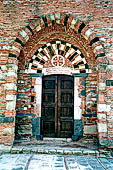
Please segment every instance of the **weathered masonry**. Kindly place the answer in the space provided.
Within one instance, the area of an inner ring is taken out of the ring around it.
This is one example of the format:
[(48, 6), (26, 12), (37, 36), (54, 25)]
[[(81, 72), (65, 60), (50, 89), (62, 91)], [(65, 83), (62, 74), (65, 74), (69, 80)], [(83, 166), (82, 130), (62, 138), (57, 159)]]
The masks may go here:
[[(81, 0), (71, 0), (69, 4), (68, 1), (42, 1), (38, 2), (26, 0), (27, 1), (17, 1), (2, 1), (0, 9), (1, 13), (0, 50), (0, 147), (5, 150), (9, 150), (13, 144), (14, 140), (28, 140), (33, 136), (38, 140), (43, 140), (43, 137), (71, 138), (76, 141), (79, 137), (90, 135), (98, 137), (100, 146), (105, 146), (109, 148), (113, 148), (113, 64), (113, 48), (112, 44), (113, 40), (113, 30), (112, 26), (113, 20), (112, 13), (113, 1), (99, 1), (93, 0), (85, 2)], [(9, 15), (7, 14), (7, 10), (9, 11)]]

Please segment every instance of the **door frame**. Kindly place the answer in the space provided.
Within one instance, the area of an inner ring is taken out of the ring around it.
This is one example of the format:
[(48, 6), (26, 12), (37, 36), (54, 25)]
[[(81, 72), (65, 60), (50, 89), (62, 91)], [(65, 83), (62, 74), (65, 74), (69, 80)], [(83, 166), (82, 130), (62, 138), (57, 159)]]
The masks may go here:
[[(77, 136), (81, 136), (83, 135), (82, 118), (82, 114), (83, 110), (80, 107), (82, 101), (80, 96), (79, 95), (79, 89), (80, 79), (81, 77), (84, 78), (84, 82), (85, 80), (85, 78), (89, 75), (86, 73), (77, 73), (75, 74), (71, 74), (74, 78), (74, 133), (72, 137), (73, 140), (75, 140), (79, 137)], [(46, 74), (42, 74), (44, 73), (37, 74), (31, 73), (30, 75), (32, 78), (34, 83), (33, 86), (34, 84), (34, 89), (36, 97), (34, 107), (34, 112), (35, 118), (33, 118), (33, 120), (36, 119), (34, 122), (38, 122), (37, 128), (36, 129), (36, 133), (33, 134), (39, 137), (36, 138), (38, 139), (43, 139), (43, 137), (40, 132), (41, 130), (41, 125), (40, 127), (41, 121), (41, 113), (42, 97), (42, 77), (46, 75), (48, 75)], [(70, 72), (69, 74), (64, 74), (66, 73), (62, 72), (63, 75), (70, 75)], [(80, 129), (80, 133), (78, 133), (78, 126)], [(36, 125), (33, 124), (31, 125), (36, 127)], [(49, 75), (54, 75), (52, 74), (48, 74)]]

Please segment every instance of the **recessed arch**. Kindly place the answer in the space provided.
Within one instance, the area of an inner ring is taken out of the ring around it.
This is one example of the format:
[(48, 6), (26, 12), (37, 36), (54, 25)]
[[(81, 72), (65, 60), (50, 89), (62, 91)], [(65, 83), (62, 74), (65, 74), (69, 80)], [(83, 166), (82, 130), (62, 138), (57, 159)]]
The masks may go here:
[[(92, 30), (92, 29), (87, 26), (86, 23), (85, 23), (81, 21), (69, 14), (57, 13), (53, 13), (55, 14), (51, 14), (40, 17), (29, 22), (29, 24), (19, 32), (19, 33), (12, 45), (12, 48), (10, 52), (8, 57), (15, 58), (15, 60), (17, 60), (20, 54), (20, 51), (26, 46), (28, 42), (32, 41), (34, 36), (37, 34), (40, 34), (40, 32), (46, 30), (46, 28), (50, 28), (50, 32), (51, 30), (51, 28), (55, 27), (55, 25), (56, 23), (60, 28), (61, 24), (64, 29), (64, 32), (69, 29), (72, 29), (81, 39), (85, 40), (86, 44), (87, 44), (87, 48), (91, 48), (91, 51), (94, 55), (96, 60), (98, 57), (102, 57), (106, 55), (105, 54), (103, 46), (100, 40)], [(77, 52), (78, 57), (77, 58), (79, 62), (75, 64), (75, 67), (79, 67), (76, 69), (78, 69), (80, 73), (85, 72), (87, 73), (88, 65), (88, 64), (86, 61), (85, 56), (78, 47), (74, 46), (74, 48), (71, 43), (67, 42), (66, 43), (65, 47), (71, 47), (73, 50), (75, 47), (75, 53)], [(38, 48), (33, 55), (31, 60), (31, 66), (29, 66), (30, 70), (34, 64), (35, 67), (34, 61), (36, 61), (37, 56), (36, 52), (40, 53), (45, 51), (45, 48), (46, 48), (50, 51), (48, 48), (54, 46), (50, 41), (47, 47), (43, 47), (43, 46)], [(39, 62), (42, 60), (44, 63), (45, 61), (44, 56), (46, 56), (47, 55), (42, 55), (42, 59), (40, 58), (39, 57)], [(72, 61), (71, 58), (73, 56), (72, 52), (69, 57), (69, 55), (66, 57)], [(82, 90), (80, 95), (84, 95), (84, 90)], [(65, 50), (60, 51), (65, 53), (67, 51)], [(37, 66), (36, 64), (36, 70), (39, 70)], [(60, 39), (60, 44), (62, 44), (62, 42)], [(54, 49), (58, 50), (58, 48), (53, 49), (56, 50)], [(52, 54), (49, 55), (52, 57)], [(75, 56), (77, 55), (74, 55), (75, 59), (76, 58)], [(81, 69), (81, 65), (82, 63), (82, 67)], [(57, 44), (56, 41), (55, 44)], [(14, 71), (17, 72), (17, 70)], [(62, 47), (63, 49), (63, 44)], [(67, 53), (68, 55), (68, 50)], [(79, 59), (80, 56), (80, 61)], [(74, 62), (73, 65), (74, 67)]]
[(42, 72), (44, 65), (48, 60), (52, 60), (53, 57), (57, 55), (61, 56), (65, 59), (68, 59), (72, 63), (74, 70), (75, 73), (87, 73), (89, 72), (88, 65), (86, 61), (85, 57), (78, 48), (71, 44), (67, 42), (58, 40), (54, 40), (44, 45), (40, 48), (36, 50), (30, 61), (29, 67), (28, 69), (29, 73), (38, 73)]

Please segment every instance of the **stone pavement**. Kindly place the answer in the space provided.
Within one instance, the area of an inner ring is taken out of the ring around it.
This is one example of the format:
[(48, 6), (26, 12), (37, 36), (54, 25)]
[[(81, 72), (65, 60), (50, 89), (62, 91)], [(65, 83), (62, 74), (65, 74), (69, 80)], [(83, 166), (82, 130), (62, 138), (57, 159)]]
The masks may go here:
[(0, 170), (113, 170), (113, 158), (108, 157), (103, 157), (85, 156), (78, 156), (66, 155), (68, 156), (61, 155), (57, 155), (35, 154), (1, 154), (0, 157)]
[(51, 140), (47, 139), (47, 140), (38, 141), (34, 140), (32, 141), (18, 142), (13, 145), (10, 152), (14, 154), (53, 154), (68, 155), (72, 155), (81, 156), (85, 155), (100, 156), (105, 156), (103, 155), (109, 156), (110, 154), (110, 152), (108, 151), (103, 150), (103, 151), (98, 150), (98, 146), (90, 141), (90, 144), (88, 141), (90, 140), (82, 140), (75, 142), (77, 141), (70, 141), (68, 138), (68, 141), (64, 141), (59, 139), (60, 140), (53, 139), (55, 140), (49, 139)]
[(42, 154), (40, 153), (45, 154), (54, 154), (69, 155), (74, 155), (78, 156), (89, 155), (98, 156), (102, 155), (103, 156), (103, 154), (102, 154), (97, 150), (93, 149), (79, 148), (64, 147), (60, 148), (62, 147), (58, 147), (44, 146), (29, 145), (27, 146), (13, 146), (12, 150), (11, 148), (11, 153), (14, 154), (20, 154), (18, 153), (24, 154), (22, 153), (27, 154)]

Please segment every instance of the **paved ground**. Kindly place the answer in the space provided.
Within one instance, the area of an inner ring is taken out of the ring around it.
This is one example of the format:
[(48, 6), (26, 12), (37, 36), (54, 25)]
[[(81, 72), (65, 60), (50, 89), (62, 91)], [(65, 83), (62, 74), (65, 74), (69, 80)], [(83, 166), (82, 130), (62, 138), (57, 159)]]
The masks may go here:
[(76, 141), (72, 141), (72, 139), (70, 138), (65, 139), (67, 138), (43, 138), (43, 140), (37, 140), (34, 138), (30, 139), (29, 141), (25, 140), (26, 141), (22, 140), (24, 141), (20, 140), (21, 141), (15, 140), (15, 142), (14, 146), (24, 146), (33, 145), (31, 146), (35, 145), (41, 147), (39, 146), (46, 147), (50, 146), (52, 147), (71, 148), (79, 148), (94, 149), (98, 149), (98, 139), (96, 138), (90, 137), (92, 138), (84, 137), (80, 138), (80, 139)]
[(84, 155), (101, 156), (101, 157), (105, 155), (108, 157), (110, 154), (110, 152), (108, 151), (102, 150), (98, 150), (98, 145), (93, 141), (95, 140), (89, 139), (83, 139), (85, 138), (78, 140), (80, 141), (73, 141), (70, 139), (66, 140), (68, 139), (49, 139), (45, 138), (47, 139), (40, 141), (36, 141), (38, 140), (34, 139), (31, 141), (15, 142), (15, 143), (12, 148), (11, 151), (12, 154), (53, 154), (70, 155), (82, 156)]
[(37, 154), (1, 154), (0, 157), (0, 170), (113, 170), (113, 158), (100, 157), (86, 156), (67, 156), (55, 155)]

